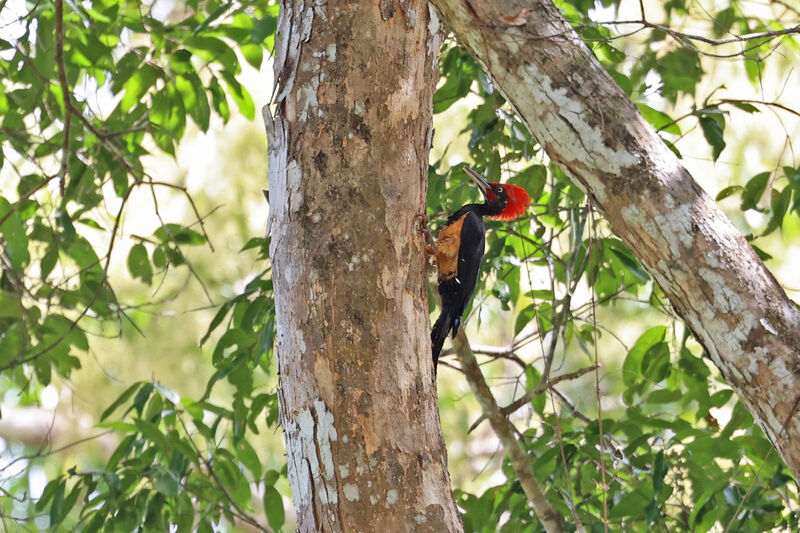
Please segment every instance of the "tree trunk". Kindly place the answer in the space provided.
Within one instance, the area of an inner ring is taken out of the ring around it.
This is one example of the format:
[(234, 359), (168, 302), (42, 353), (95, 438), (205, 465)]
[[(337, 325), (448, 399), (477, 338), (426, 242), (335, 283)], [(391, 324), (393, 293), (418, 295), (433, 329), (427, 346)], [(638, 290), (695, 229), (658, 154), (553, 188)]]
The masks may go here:
[(438, 76), (437, 59), (441, 35), (435, 13), (422, 0), (385, 1), (357, 4), (338, 1), (282, 3), (276, 40), (276, 110), (265, 109), (269, 146), (269, 170), (271, 247), (276, 312), (280, 413), (288, 456), (288, 472), (301, 531), (371, 531), (378, 525), (385, 531), (459, 531), (463, 529), (451, 490), (437, 407), (430, 348), (424, 240), (418, 230), (425, 207), (433, 93)]
[(779, 452), (796, 479), (800, 479), (800, 418), (796, 414), (800, 391), (800, 312), (738, 231), (667, 148), (549, 0), (432, 0), (444, 21), (493, 78), (497, 87), (517, 110), (546, 151), (590, 196), (593, 204), (601, 209), (613, 228), (649, 270)]

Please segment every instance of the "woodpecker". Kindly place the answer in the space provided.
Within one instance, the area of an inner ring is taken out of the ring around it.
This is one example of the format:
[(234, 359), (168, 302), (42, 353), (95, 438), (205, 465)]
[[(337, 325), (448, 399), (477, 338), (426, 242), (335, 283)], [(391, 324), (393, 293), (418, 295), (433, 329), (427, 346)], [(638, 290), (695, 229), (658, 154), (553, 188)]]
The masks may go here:
[(438, 284), (442, 308), (441, 313), (431, 331), (433, 365), (436, 372), (439, 356), (445, 339), (451, 330), (454, 339), (460, 325), (462, 315), (470, 300), (476, 285), (485, 246), (485, 235), (484, 216), (507, 221), (521, 216), (530, 204), (530, 199), (526, 190), (519, 186), (489, 182), (472, 168), (465, 166), (464, 170), (482, 192), (486, 203), (464, 205), (449, 217), (445, 225), (439, 232), (435, 245), (430, 251), (436, 258), (438, 273)]

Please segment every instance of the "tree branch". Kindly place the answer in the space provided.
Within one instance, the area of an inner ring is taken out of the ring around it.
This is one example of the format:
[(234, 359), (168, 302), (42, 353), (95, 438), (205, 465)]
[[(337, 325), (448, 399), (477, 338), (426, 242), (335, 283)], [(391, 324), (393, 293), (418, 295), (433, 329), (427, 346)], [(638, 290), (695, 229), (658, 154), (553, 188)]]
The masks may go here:
[(65, 184), (68, 168), (70, 151), (69, 150), (71, 121), (71, 93), (66, 75), (63, 53), (64, 46), (63, 9), (63, 0), (55, 0), (55, 42), (56, 48), (55, 53), (59, 79), (63, 99), (64, 113), (64, 124), (63, 135), (62, 156), (59, 174), (59, 183), (60, 195), (63, 197), (65, 193)]
[[(800, 479), (800, 418), (795, 414), (800, 382), (800, 312), (738, 230), (697, 183), (643, 117), (551, 2), (524, 0), (470, 0), (468, 6), (457, 0), (432, 0), (445, 23), (478, 60), (551, 158), (580, 186), (603, 213), (616, 234), (626, 243), (653, 277), (776, 448), (796, 478)], [(530, 16), (520, 25), (509, 26), (501, 21), (528, 9)], [(484, 28), (493, 28), (492, 40), (485, 39)]]
[(495, 433), (499, 438), (537, 517), (548, 533), (559, 533), (565, 531), (563, 526), (565, 519), (552, 505), (545, 495), (534, 474), (531, 464), (531, 459), (516, 437), (516, 431), (511, 423), (502, 412), (487, 384), (462, 328), (461, 328), (453, 342), (462, 365), (462, 369), (474, 393)]

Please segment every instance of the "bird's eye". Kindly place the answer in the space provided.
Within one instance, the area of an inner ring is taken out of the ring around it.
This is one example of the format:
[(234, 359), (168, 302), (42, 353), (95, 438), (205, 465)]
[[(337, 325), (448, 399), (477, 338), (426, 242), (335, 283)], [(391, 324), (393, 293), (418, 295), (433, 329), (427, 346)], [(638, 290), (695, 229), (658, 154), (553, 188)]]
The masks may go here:
[(503, 188), (502, 186), (497, 186), (495, 190), (496, 190), (497, 193), (502, 193), (504, 189)]

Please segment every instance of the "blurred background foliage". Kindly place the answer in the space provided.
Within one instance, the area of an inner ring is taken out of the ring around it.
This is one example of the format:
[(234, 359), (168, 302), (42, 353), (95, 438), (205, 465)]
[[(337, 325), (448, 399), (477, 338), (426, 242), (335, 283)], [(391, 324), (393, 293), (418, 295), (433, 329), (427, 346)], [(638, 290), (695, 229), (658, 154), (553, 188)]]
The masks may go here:
[[(278, 9), (275, 3), (158, 0), (152, 3), (109, 0), (78, 3), (0, 1), (0, 61), (4, 90), (0, 94), (0, 411), (0, 522), (6, 530), (165, 531), (289, 531), (294, 525), (275, 395), (274, 324), (265, 224), (266, 140), (255, 112), (272, 95), (271, 55)], [(634, 256), (613, 234), (582, 193), (548, 159), (477, 63), (451, 40), (444, 41), (427, 204), (434, 232), (452, 210), (478, 197), (460, 167), (466, 161), (490, 178), (525, 186), (534, 202), (527, 216), (512, 223), (490, 222), (481, 282), (468, 312), (467, 331), (488, 383), (530, 455), (535, 475), (571, 529), (645, 531), (740, 531), (797, 530), (798, 489), (767, 441)], [(789, 2), (594, 2), (561, 0), (556, 3), (598, 58), (708, 193), (717, 199), (793, 297), (799, 288), (792, 270), (800, 256), (800, 173), (793, 149), (800, 125), (792, 96), (797, 85), (799, 5)], [(440, 408), (454, 488), (468, 531), (541, 531), (516, 477), (447, 346), (439, 375)]]

